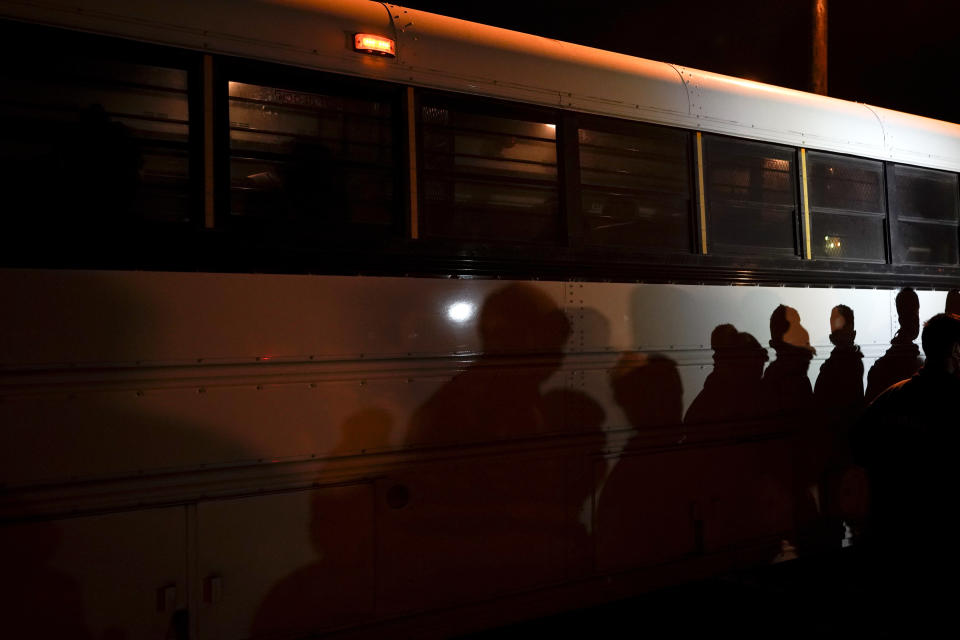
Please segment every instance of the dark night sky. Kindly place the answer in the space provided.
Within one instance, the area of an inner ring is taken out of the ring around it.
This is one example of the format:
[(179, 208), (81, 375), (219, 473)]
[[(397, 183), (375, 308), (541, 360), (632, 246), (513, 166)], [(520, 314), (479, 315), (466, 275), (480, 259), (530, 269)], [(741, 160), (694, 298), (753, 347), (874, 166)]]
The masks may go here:
[[(586, 0), (549, 2), (538, 0), (485, 0), (481, 2), (455, 2), (439, 0), (407, 0), (405, 6), (562, 40), (809, 91), (812, 0), (740, 0), (730, 3), (700, 0)], [(829, 0), (829, 95), (960, 123), (960, 2), (925, 0)]]

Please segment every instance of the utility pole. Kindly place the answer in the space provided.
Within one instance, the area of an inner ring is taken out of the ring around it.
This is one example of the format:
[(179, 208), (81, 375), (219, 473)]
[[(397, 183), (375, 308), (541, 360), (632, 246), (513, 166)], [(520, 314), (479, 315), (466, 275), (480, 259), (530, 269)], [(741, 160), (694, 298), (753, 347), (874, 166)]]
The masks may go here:
[(827, 0), (813, 0), (812, 47), (811, 84), (813, 92), (822, 95), (827, 95), (828, 64), (827, 47)]

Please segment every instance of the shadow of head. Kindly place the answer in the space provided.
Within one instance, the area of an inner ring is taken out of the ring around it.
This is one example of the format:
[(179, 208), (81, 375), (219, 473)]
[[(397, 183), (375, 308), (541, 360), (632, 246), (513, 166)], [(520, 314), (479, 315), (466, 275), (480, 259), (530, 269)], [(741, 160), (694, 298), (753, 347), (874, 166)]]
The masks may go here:
[(679, 424), (682, 420), (682, 384), (675, 362), (663, 356), (638, 353), (628, 353), (623, 356), (611, 373), (611, 384), (616, 402), (622, 407), (627, 418), (634, 428), (664, 427)]
[(953, 289), (948, 292), (946, 297), (945, 312), (954, 315), (960, 315), (960, 290)]
[(920, 330), (919, 310), (920, 306), (918, 294), (911, 288), (904, 288), (896, 295), (895, 302), (900, 327), (895, 336), (894, 341), (899, 342), (912, 342), (919, 336)]
[(793, 308), (780, 304), (773, 312), (770, 319), (771, 345), (774, 349), (780, 350), (785, 347), (795, 347), (813, 353), (814, 349), (810, 344), (808, 331), (801, 325), (799, 313)]
[(491, 294), (485, 301), (479, 317), (479, 330), (484, 353), (527, 353), (531, 352), (560, 353), (570, 333), (570, 324), (565, 314), (548, 295), (529, 285), (517, 283), (509, 285)]
[(853, 345), (856, 336), (854, 316), (852, 309), (845, 305), (841, 305), (834, 306), (831, 312), (830, 322), (831, 330), (830, 341), (837, 345)]
[(725, 370), (735, 369), (741, 375), (758, 378), (762, 375), (764, 364), (768, 361), (769, 357), (766, 349), (761, 346), (755, 337), (748, 333), (738, 331), (734, 325), (728, 324), (717, 325), (711, 335), (711, 346), (714, 351), (713, 356), (715, 367)]

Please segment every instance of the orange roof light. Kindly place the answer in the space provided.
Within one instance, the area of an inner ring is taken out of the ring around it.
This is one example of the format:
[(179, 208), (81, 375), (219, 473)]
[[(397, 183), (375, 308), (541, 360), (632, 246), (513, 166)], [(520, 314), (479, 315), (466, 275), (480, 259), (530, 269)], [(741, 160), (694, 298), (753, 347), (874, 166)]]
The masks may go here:
[(372, 34), (359, 33), (355, 35), (354, 47), (357, 52), (376, 54), (391, 57), (395, 57), (395, 42), (388, 38)]

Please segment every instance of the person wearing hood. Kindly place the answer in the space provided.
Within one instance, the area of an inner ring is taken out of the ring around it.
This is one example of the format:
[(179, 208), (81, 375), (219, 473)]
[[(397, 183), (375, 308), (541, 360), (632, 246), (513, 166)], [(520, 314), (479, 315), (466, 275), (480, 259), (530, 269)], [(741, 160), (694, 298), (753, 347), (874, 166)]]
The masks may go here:
[(866, 410), (851, 433), (851, 448), (855, 462), (865, 468), (870, 488), (870, 536), (865, 542), (871, 571), (867, 578), (881, 607), (900, 637), (933, 637), (950, 623), (957, 589), (941, 579), (955, 575), (958, 565), (951, 541), (958, 484), (956, 460), (959, 441), (957, 401), (960, 396), (960, 316), (944, 313), (933, 316), (924, 326), (921, 338), (926, 360), (920, 372), (886, 389)]
[(866, 511), (866, 482), (861, 470), (853, 467), (848, 446), (850, 428), (861, 412), (864, 404), (864, 373), (863, 354), (855, 342), (856, 334), (853, 310), (845, 305), (836, 305), (831, 311), (830, 321), (831, 331), (829, 338), (834, 347), (828, 358), (821, 366), (814, 389), (814, 399), (819, 414), (817, 439), (812, 449), (820, 454), (815, 466), (820, 470), (822, 511), (826, 516), (824, 527), (825, 540), (829, 540), (831, 547), (840, 547), (845, 535), (844, 523), (849, 526), (852, 537), (857, 535)]
[(810, 362), (816, 351), (810, 344), (808, 331), (801, 324), (799, 313), (796, 309), (780, 304), (772, 314), (770, 320), (771, 339), (769, 343), (776, 353), (776, 359), (767, 367), (763, 377), (763, 387), (769, 414), (776, 415), (789, 413), (797, 418), (811, 409), (813, 390), (807, 373)]

